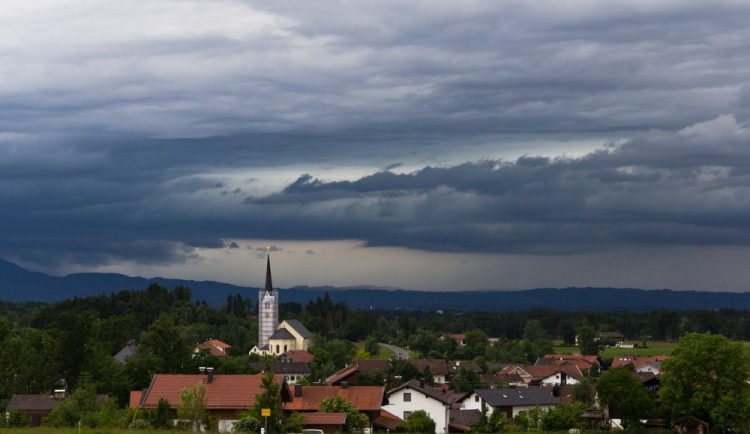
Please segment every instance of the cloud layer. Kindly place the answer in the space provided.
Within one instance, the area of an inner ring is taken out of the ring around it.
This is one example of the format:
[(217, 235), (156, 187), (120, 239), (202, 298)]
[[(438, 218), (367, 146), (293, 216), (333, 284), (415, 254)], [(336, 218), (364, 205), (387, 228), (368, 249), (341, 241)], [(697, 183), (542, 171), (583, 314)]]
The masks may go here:
[(509, 1), (351, 3), (327, 1), (304, 5), (273, 1), (134, 0), (120, 5), (84, 0), (28, 2), (17, 0), (4, 3), (0, 28), (0, 256), (47, 266), (65, 263), (93, 267), (127, 261), (149, 264), (176, 264), (197, 259), (197, 249), (233, 249), (240, 239), (295, 240), (363, 240), (367, 246), (395, 246), (427, 251), (551, 255), (569, 255), (646, 246), (748, 246), (750, 143), (747, 124), (750, 117), (750, 8), (744, 2), (544, 2)]

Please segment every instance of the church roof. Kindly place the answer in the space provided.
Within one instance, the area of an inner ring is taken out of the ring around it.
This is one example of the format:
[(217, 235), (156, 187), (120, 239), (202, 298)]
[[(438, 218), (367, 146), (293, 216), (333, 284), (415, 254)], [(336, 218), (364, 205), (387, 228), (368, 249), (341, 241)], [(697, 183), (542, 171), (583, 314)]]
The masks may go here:
[(273, 289), (271, 273), (270, 260), (270, 254), (267, 258), (267, 269), (265, 285), (265, 290), (270, 293)]
[(304, 339), (312, 337), (312, 333), (303, 325), (299, 321), (294, 319), (284, 321), (292, 328)]
[(282, 340), (292, 339), (292, 340), (296, 339), (288, 330), (284, 328), (280, 328), (275, 332), (268, 338), (269, 340), (276, 339), (284, 339)]

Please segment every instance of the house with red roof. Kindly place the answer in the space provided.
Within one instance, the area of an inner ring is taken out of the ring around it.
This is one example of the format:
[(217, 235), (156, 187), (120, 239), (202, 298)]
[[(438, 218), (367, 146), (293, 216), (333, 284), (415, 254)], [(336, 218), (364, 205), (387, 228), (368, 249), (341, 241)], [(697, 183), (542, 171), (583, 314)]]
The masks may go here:
[[(202, 384), (206, 387), (207, 412), (219, 423), (219, 431), (231, 431), (234, 422), (239, 421), (238, 412), (246, 410), (254, 404), (256, 395), (262, 392), (262, 374), (250, 375), (214, 375), (210, 369), (198, 375), (170, 374), (156, 374), (147, 390), (131, 392), (130, 406), (134, 408), (155, 409), (160, 399), (164, 398), (169, 402), (174, 418), (177, 419), (177, 407), (180, 403), (180, 393), (183, 389), (195, 387)], [(282, 404), (292, 400), (292, 394), (282, 376), (275, 376), (276, 381), (281, 385), (280, 392)]]
[(290, 350), (278, 356), (277, 360), (281, 362), (295, 362), (310, 363), (313, 358), (313, 354), (305, 350)]
[(353, 404), (360, 412), (367, 415), (369, 423), (368, 428), (372, 429), (374, 420), (380, 415), (381, 406), (386, 403), (385, 388), (381, 386), (350, 386), (345, 383), (340, 386), (305, 386), (297, 384), (292, 386), (292, 396), (290, 400), (282, 402), (282, 408), (285, 413), (290, 413), (294, 411), (302, 413), (314, 413), (319, 411), (321, 401), (328, 398), (339, 396)]
[(515, 365), (506, 370), (504, 374), (518, 374), (527, 383), (536, 383), (543, 386), (550, 385), (548, 386), (571, 384), (576, 384), (582, 380), (584, 376), (580, 369), (574, 365)]
[(195, 354), (202, 350), (209, 350), (210, 354), (218, 357), (223, 357), (228, 356), (228, 351), (231, 345), (225, 343), (219, 340), (215, 339), (211, 339), (199, 345), (195, 348)]

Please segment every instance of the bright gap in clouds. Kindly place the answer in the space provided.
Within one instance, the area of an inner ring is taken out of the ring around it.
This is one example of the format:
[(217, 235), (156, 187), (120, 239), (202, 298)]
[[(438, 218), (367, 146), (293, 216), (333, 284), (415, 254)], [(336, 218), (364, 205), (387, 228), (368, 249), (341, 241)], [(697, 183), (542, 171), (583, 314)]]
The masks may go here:
[[(211, 280), (244, 286), (262, 287), (265, 279), (266, 246), (272, 246), (271, 257), (274, 286), (283, 289), (299, 286), (368, 286), (412, 290), (440, 291), (493, 290), (520, 290), (538, 288), (599, 287), (717, 291), (749, 291), (750, 272), (743, 258), (750, 257), (750, 247), (692, 247), (676, 246), (624, 248), (613, 251), (561, 256), (426, 252), (397, 247), (366, 247), (358, 240), (327, 241), (238, 240), (228, 240), (224, 249), (196, 249), (197, 257), (184, 263), (159, 266), (123, 262), (106, 266), (71, 271), (117, 272), (133, 276), (175, 278), (193, 280)], [(234, 242), (238, 247), (229, 247)]]

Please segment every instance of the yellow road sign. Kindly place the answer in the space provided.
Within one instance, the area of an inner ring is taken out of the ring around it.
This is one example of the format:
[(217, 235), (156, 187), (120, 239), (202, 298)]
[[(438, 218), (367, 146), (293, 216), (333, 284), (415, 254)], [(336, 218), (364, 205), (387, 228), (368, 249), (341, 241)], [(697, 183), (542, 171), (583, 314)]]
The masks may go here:
[(261, 409), (261, 415), (264, 416), (270, 416), (271, 414), (271, 409), (269, 408), (265, 408)]

